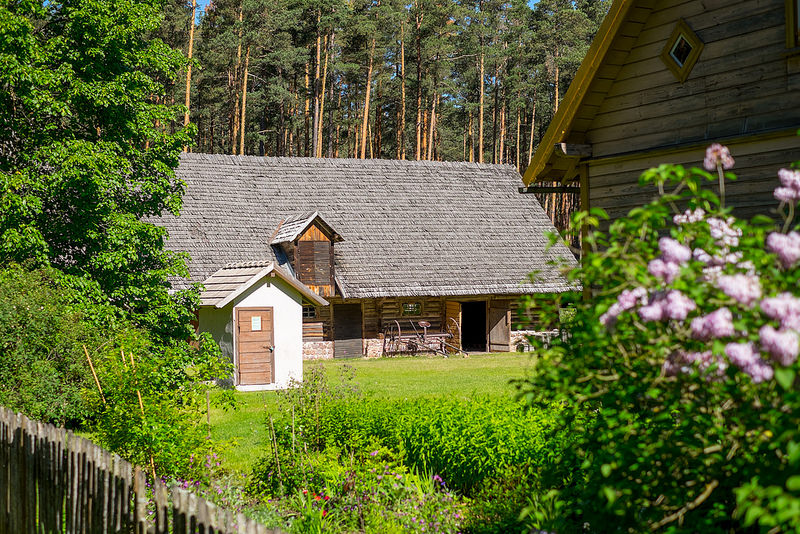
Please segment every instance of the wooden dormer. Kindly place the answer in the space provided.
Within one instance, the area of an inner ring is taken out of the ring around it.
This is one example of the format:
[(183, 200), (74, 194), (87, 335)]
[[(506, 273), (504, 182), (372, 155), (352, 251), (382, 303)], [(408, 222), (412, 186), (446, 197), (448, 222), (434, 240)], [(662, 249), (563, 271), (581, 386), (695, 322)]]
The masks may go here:
[(334, 244), (343, 238), (316, 212), (290, 217), (281, 222), (271, 241), (271, 245), (280, 247), (286, 255), (298, 280), (307, 286), (314, 292), (321, 296), (328, 297), (334, 295), (335, 289)]

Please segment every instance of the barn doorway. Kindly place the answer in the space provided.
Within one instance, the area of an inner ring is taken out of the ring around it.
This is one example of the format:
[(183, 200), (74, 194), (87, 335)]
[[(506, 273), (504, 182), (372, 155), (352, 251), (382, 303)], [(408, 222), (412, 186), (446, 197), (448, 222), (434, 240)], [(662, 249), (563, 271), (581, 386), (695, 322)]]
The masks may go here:
[(462, 350), (469, 352), (479, 351), (483, 352), (487, 352), (487, 321), (486, 308), (487, 306), (485, 301), (461, 302), (461, 312)]
[(334, 358), (348, 358), (361, 357), (363, 352), (362, 335), (362, 308), (361, 304), (335, 304), (333, 308), (334, 338)]

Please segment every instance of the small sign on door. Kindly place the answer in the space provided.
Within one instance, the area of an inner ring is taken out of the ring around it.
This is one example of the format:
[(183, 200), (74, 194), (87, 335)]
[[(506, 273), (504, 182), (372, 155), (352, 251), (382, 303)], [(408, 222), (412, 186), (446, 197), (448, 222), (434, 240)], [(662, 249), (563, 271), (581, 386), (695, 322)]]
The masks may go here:
[(261, 331), (262, 329), (261, 316), (253, 316), (251, 319), (251, 331)]

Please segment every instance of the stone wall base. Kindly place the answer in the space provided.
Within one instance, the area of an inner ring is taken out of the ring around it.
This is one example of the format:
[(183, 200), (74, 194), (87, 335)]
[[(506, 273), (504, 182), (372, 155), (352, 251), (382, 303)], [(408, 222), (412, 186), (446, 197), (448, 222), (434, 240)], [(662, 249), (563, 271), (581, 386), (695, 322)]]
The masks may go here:
[(373, 338), (369, 339), (363, 339), (363, 353), (367, 358), (375, 357), (379, 357), (382, 355), (383, 347), (383, 339), (379, 338)]
[(316, 341), (312, 342), (303, 342), (303, 360), (309, 360), (332, 359), (334, 356), (334, 347), (332, 341)]

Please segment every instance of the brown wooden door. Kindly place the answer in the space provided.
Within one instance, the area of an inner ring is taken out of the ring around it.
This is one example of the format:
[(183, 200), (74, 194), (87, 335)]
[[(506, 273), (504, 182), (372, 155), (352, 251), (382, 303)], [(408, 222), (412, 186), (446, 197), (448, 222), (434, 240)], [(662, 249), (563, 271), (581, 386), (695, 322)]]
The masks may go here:
[(453, 336), (448, 341), (448, 352), (455, 352), (462, 349), (461, 340), (461, 303), (454, 301), (445, 301), (445, 323), (444, 330)]
[(361, 357), (363, 352), (362, 333), (362, 309), (361, 304), (338, 304), (333, 306), (334, 330), (334, 357), (338, 358)]
[(506, 352), (510, 351), (510, 334), (511, 312), (508, 303), (498, 303), (492, 302), (489, 309), (488, 320), (489, 318), (489, 352)]
[(260, 385), (274, 383), (274, 343), (273, 320), (273, 308), (237, 308), (237, 347), (238, 363), (237, 368), (239, 385)]

